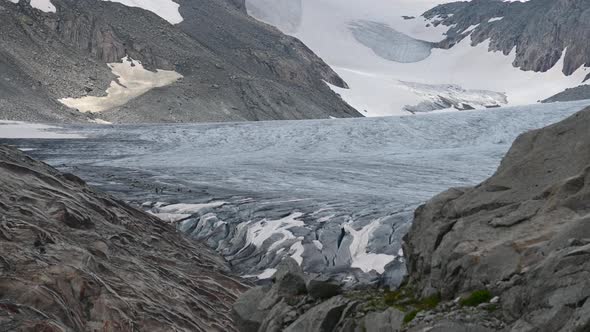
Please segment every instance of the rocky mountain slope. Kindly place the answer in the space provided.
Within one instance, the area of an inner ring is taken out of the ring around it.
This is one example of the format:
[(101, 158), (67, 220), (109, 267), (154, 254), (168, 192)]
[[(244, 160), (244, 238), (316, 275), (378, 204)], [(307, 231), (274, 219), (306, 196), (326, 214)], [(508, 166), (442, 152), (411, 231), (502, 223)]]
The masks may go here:
[[(532, 0), (523, 2), (517, 1), (473, 1), (442, 4), (426, 12), (423, 17), (433, 20), (433, 24), (448, 26), (447, 38), (436, 45), (446, 50), (453, 47), (469, 36), (471, 45), (477, 45), (489, 41), (489, 51), (515, 55), (513, 65), (527, 71), (545, 72), (559, 64), (564, 75), (573, 75), (580, 67), (590, 67), (590, 52), (584, 41), (590, 36), (590, 28), (587, 24), (590, 20), (590, 2), (582, 0)], [(547, 99), (548, 102), (555, 100), (561, 101), (578, 100), (590, 98), (590, 93), (583, 87), (567, 93), (559, 93), (556, 97)]]
[[(0, 4), (0, 67), (6, 69), (1, 72), (0, 116), (5, 119), (61, 122), (66, 121), (84, 121), (95, 118), (115, 122), (151, 122), (230, 121), (342, 117), (361, 116), (331, 91), (324, 81), (343, 88), (347, 85), (326, 64), (299, 41), (247, 16), (242, 0), (181, 0), (170, 3), (178, 7), (174, 22), (156, 8), (152, 11), (115, 2), (94, 0), (51, 0), (56, 12), (36, 8), (27, 1), (3, 0)], [(110, 63), (118, 63), (120, 68), (108, 67)], [(75, 110), (95, 112), (82, 114)], [(67, 109), (59, 100), (72, 107)], [(158, 75), (168, 74), (167, 80)], [(76, 99), (89, 96), (98, 98)]]
[(442, 24), (450, 27), (446, 39), (437, 45), (444, 48), (452, 47), (470, 35), (473, 46), (489, 39), (490, 51), (499, 51), (507, 55), (514, 50), (516, 55), (513, 65), (524, 70), (545, 71), (551, 69), (564, 55), (563, 74), (570, 75), (582, 66), (590, 67), (590, 52), (585, 42), (590, 36), (590, 28), (587, 24), (590, 20), (590, 2), (583, 0), (549, 0), (511, 1), (488, 1), (476, 0), (472, 1), (455, 2), (438, 6), (426, 12), (424, 16), (431, 19), (436, 18), (434, 24)]
[[(482, 109), (507, 105), (523, 105), (545, 100), (569, 88), (574, 88), (582, 84), (589, 72), (586, 68), (590, 55), (585, 43), (588, 36), (588, 0), (540, 0), (518, 1), (484, 0), (456, 1), (450, 0), (368, 0), (362, 3), (352, 0), (298, 0), (286, 1), (246, 0), (247, 8), (251, 15), (299, 38), (339, 73), (349, 85), (350, 89), (335, 89), (346, 101), (367, 116), (395, 115), (446, 109), (463, 110), (475, 108)], [(582, 90), (567, 95), (568, 100), (590, 98), (586, 91)]]
[(234, 312), (244, 331), (417, 331), (532, 331), (554, 331), (581, 332), (590, 330), (590, 259), (589, 189), (590, 151), (590, 109), (586, 109), (557, 124), (521, 135), (515, 142), (493, 177), (472, 188), (453, 188), (437, 196), (416, 210), (414, 224), (404, 240), (404, 252), (407, 259), (408, 277), (399, 290), (366, 290), (343, 292), (337, 281), (303, 275), (296, 263), (283, 262), (270, 285), (256, 287), (243, 295), (234, 306)]
[(590, 269), (590, 241), (588, 173), (590, 169), (590, 136), (587, 127), (590, 122), (590, 108), (557, 124), (519, 136), (494, 176), (476, 187), (452, 189), (438, 196), (417, 210), (413, 227), (406, 239), (405, 251), (408, 256), (409, 282), (422, 290), (422, 297), (438, 293), (448, 300), (469, 291), (486, 289), (501, 297), (500, 309), (514, 331), (587, 331), (590, 327), (590, 308), (588, 284)]
[(94, 191), (81, 180), (70, 174), (61, 174), (47, 165), (34, 161), (17, 150), (0, 145), (0, 290), (0, 331), (232, 331), (236, 330), (229, 309), (236, 298), (246, 287), (227, 273), (229, 269), (224, 260), (206, 248), (182, 237), (173, 227), (152, 216), (134, 209), (107, 195)]

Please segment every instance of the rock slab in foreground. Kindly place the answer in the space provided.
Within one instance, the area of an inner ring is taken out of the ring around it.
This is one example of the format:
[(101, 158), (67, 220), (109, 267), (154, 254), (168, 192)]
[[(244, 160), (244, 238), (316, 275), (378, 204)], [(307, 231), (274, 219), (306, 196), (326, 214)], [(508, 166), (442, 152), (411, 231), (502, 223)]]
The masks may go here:
[(414, 224), (406, 239), (404, 250), (408, 258), (409, 283), (422, 291), (422, 297), (438, 293), (446, 300), (484, 288), (501, 297), (499, 307), (511, 331), (590, 331), (590, 180), (590, 108), (557, 124), (521, 135), (516, 141), (493, 176), (474, 188), (452, 189), (437, 196), (416, 211)]
[(237, 330), (230, 315), (231, 304), (245, 288), (237, 279), (227, 275), (229, 269), (223, 260), (208, 249), (184, 238), (172, 228), (154, 217), (129, 207), (107, 195), (93, 191), (74, 175), (61, 174), (47, 165), (34, 161), (16, 150), (5, 146), (0, 146), (0, 331), (232, 331)]

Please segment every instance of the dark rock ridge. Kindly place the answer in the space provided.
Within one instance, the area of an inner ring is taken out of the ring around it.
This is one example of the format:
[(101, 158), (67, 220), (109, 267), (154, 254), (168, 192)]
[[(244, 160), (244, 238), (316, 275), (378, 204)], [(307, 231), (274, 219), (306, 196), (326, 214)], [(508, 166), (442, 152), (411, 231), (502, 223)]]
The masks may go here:
[[(489, 39), (490, 51), (500, 51), (507, 55), (515, 48), (516, 55), (513, 65), (524, 70), (544, 72), (552, 68), (562, 57), (565, 51), (563, 74), (570, 75), (582, 66), (590, 67), (590, 51), (586, 42), (590, 37), (590, 2), (583, 0), (532, 0), (525, 2), (511, 2), (480, 0), (473, 0), (439, 5), (423, 14), (427, 19), (432, 19), (435, 25), (443, 24), (450, 27), (447, 38), (437, 46), (449, 49), (465, 38), (470, 37), (472, 45), (477, 45)], [(464, 31), (474, 25), (478, 25), (470, 34)]]
[(422, 296), (440, 295), (447, 300), (469, 292), (485, 289), (500, 297), (499, 308), (511, 331), (590, 331), (590, 220), (588, 216), (590, 209), (590, 108), (557, 124), (521, 135), (505, 157), (496, 173), (488, 180), (473, 188), (455, 188), (442, 193), (416, 211), (414, 223), (405, 240), (405, 250), (408, 260), (409, 283), (421, 291)]
[(208, 249), (183, 237), (172, 227), (154, 217), (134, 209), (107, 195), (94, 191), (78, 178), (70, 174), (62, 174), (47, 165), (32, 160), (16, 150), (5, 146), (0, 146), (0, 281), (0, 331), (7, 331), (232, 331), (236, 330), (230, 311), (231, 305), (246, 287), (228, 273), (229, 269), (224, 260)]
[[(0, 2), (0, 67), (9, 69), (1, 72), (0, 117), (5, 119), (55, 122), (80, 121), (95, 117), (114, 122), (175, 122), (230, 121), (350, 117), (362, 116), (329, 89), (323, 81), (345, 88), (347, 84), (320, 59), (299, 41), (247, 16), (243, 0), (178, 0), (184, 21), (177, 25), (172, 25), (152, 12), (107, 1), (87, 0), (52, 0), (58, 13), (45, 13), (33, 8), (24, 0), (16, 4), (6, 1)], [(58, 103), (58, 99), (69, 97), (102, 96), (114, 77), (106, 63), (120, 62), (126, 56), (141, 61), (147, 69), (175, 70), (185, 77), (169, 86), (154, 89), (122, 106), (97, 114), (83, 115)]]
[(583, 100), (590, 99), (590, 85), (584, 84), (577, 87), (567, 89), (547, 99), (542, 101), (543, 103), (560, 102), (564, 102), (576, 100)]

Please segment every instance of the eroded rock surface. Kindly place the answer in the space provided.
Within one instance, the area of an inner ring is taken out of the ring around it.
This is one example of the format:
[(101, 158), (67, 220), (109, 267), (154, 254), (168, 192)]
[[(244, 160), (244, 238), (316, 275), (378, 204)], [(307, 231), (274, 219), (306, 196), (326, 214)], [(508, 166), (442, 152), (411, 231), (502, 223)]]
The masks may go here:
[(522, 69), (545, 72), (551, 68), (563, 57), (563, 72), (568, 76), (579, 68), (590, 64), (590, 54), (585, 42), (590, 34), (589, 20), (590, 4), (587, 0), (531, 0), (526, 2), (514, 1), (467, 1), (444, 4), (427, 11), (423, 16), (436, 19), (434, 24), (443, 24), (450, 27), (447, 37), (439, 46), (445, 48), (452, 47), (465, 38), (471, 38), (471, 44), (479, 44), (489, 39), (490, 50), (502, 52), (507, 55), (515, 50), (514, 65)]
[[(246, 15), (244, 0), (178, 1), (182, 22), (174, 25), (149, 11), (108, 1), (82, 0), (52, 0), (57, 12), (46, 13), (32, 7), (27, 0), (17, 4), (7, 1), (0, 2), (0, 68), (9, 68), (0, 72), (0, 118), (11, 120), (65, 122), (92, 120), (96, 117), (113, 122), (173, 122), (230, 121), (357, 117), (361, 115), (339, 98), (323, 81), (345, 88), (347, 84), (318, 57), (299, 41)], [(58, 99), (91, 96), (104, 96), (107, 88), (116, 78), (106, 64), (119, 62), (126, 57), (139, 61), (149, 70), (172, 70), (184, 77), (169, 85), (153, 89), (132, 100), (96, 114), (81, 114), (58, 103)]]
[(437, 196), (416, 211), (414, 224), (406, 239), (404, 250), (408, 259), (409, 282), (427, 296), (438, 293), (448, 299), (480, 289), (486, 289), (500, 296), (499, 307), (511, 331), (588, 331), (590, 327), (590, 248), (590, 130), (590, 109), (586, 109), (557, 124), (521, 135), (505, 157), (496, 173), (489, 179), (476, 187), (451, 189)]
[(34, 161), (16, 150), (5, 146), (0, 146), (0, 276), (0, 331), (232, 331), (236, 329), (229, 312), (236, 297), (247, 288), (228, 273), (229, 269), (224, 260), (206, 248), (181, 236), (174, 228), (154, 217), (134, 209), (107, 195), (94, 191), (74, 175), (60, 173), (47, 165)]

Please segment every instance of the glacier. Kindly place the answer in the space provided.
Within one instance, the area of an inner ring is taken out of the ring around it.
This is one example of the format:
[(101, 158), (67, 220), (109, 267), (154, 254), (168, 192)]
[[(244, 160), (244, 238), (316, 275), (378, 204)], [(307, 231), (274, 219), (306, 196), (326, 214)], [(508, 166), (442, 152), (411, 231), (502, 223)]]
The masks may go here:
[[(522, 132), (556, 122), (589, 105), (590, 101), (574, 102), (402, 116), (397, 117), (240, 123), (131, 125), (67, 125), (60, 127), (40, 127), (29, 124), (10, 123), (11, 130), (0, 129), (0, 143), (11, 144), (63, 171), (78, 174), (91, 185), (107, 191), (176, 225), (180, 231), (209, 245), (230, 261), (235, 272), (257, 281), (272, 276), (278, 263), (287, 255), (296, 259), (307, 273), (331, 274), (353, 286), (360, 284), (398, 285), (405, 272), (401, 240), (411, 224), (414, 208), (449, 187), (474, 185), (491, 175), (514, 139)], [(30, 135), (13, 136), (18, 125), (36, 130)]]
[[(569, 76), (563, 75), (564, 57), (552, 69), (544, 73), (521, 70), (513, 66), (515, 51), (507, 55), (490, 51), (489, 40), (474, 46), (469, 36), (449, 49), (436, 48), (436, 44), (446, 38), (446, 34), (451, 27), (438, 24), (441, 20), (438, 16), (429, 20), (420, 15), (437, 5), (454, 1), (450, 0), (300, 0), (282, 1), (246, 0), (248, 12), (253, 17), (275, 26), (284, 32), (298, 38), (323, 59), (348, 83), (349, 90), (330, 86), (347, 102), (365, 116), (407, 115), (408, 111), (418, 112), (449, 108), (463, 110), (461, 105), (433, 102), (432, 99), (445, 99), (447, 94), (454, 94), (469, 108), (483, 108), (481, 100), (486, 99), (492, 94), (506, 96), (495, 100), (496, 104), (503, 106), (525, 105), (534, 103), (581, 84), (588, 74), (587, 68), (581, 68)], [(446, 87), (456, 87), (451, 91), (442, 90), (437, 96), (425, 95), (407, 87), (399, 82)], [(470, 35), (477, 25), (463, 31), (464, 35)], [(481, 24), (481, 28), (494, 23), (494, 19)]]

